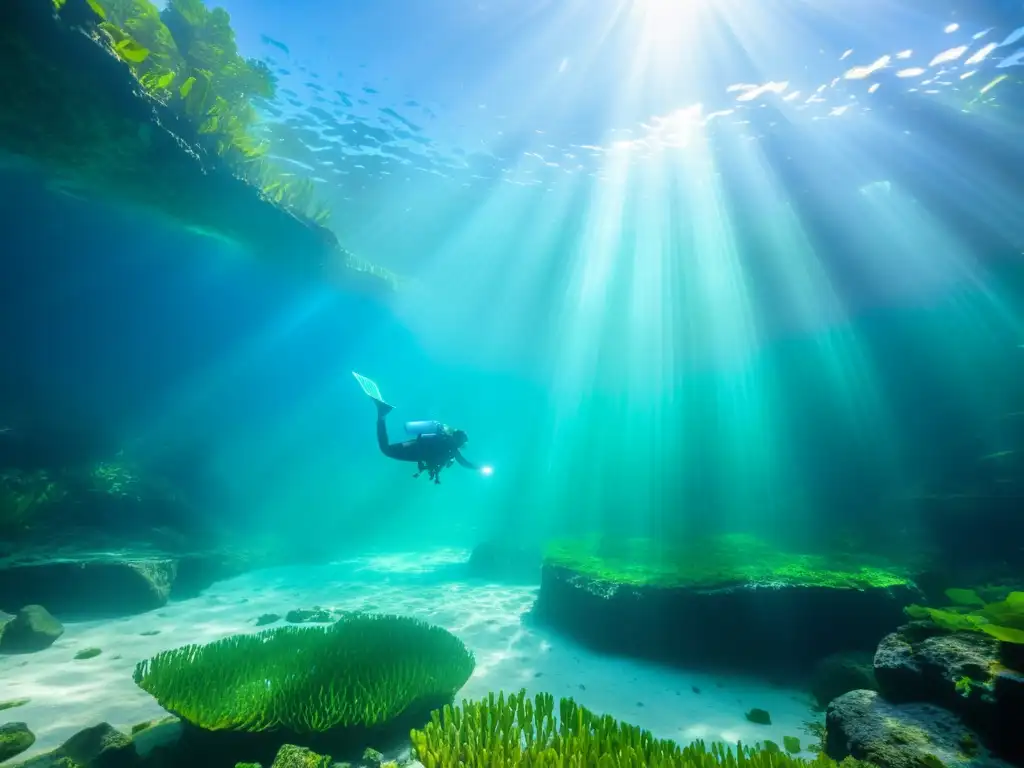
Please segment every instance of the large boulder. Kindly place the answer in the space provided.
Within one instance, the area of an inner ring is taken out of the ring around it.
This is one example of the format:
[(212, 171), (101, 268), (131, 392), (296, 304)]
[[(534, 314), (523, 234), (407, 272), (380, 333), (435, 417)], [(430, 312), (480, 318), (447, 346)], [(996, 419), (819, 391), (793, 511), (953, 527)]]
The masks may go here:
[(826, 729), (825, 750), (828, 756), (838, 761), (850, 756), (886, 768), (938, 768), (942, 765), (954, 765), (972, 768), (1007, 765), (991, 757), (983, 747), (977, 734), (963, 725), (955, 714), (939, 706), (921, 703), (893, 704), (874, 691), (859, 690), (846, 693), (831, 702), (826, 711)]
[(540, 592), (532, 613), (534, 618), (598, 650), (682, 664), (710, 664), (762, 673), (765, 668), (803, 674), (828, 654), (853, 651), (872, 652), (883, 635), (897, 627), (904, 618), (903, 608), (920, 597), (918, 589), (906, 575), (866, 561), (851, 560), (839, 567), (825, 557), (779, 552), (749, 541), (746, 537), (719, 537), (682, 551), (668, 553), (651, 543), (621, 554), (622, 543), (614, 543), (612, 551), (574, 546), (551, 550), (542, 567)]
[(1024, 675), (1007, 665), (1011, 661), (1016, 665), (1020, 647), (1001, 642), (983, 633), (969, 631), (949, 632), (923, 622), (913, 622), (888, 635), (880, 642), (874, 658), (874, 669), (879, 688), (886, 699), (895, 702), (930, 702), (954, 711), (979, 732), (992, 749), (1009, 760), (1024, 763), (1024, 735), (1018, 725), (1024, 722)]
[(46, 649), (54, 643), (64, 632), (64, 626), (41, 605), (28, 605), (21, 608), (14, 617), (0, 626), (0, 653), (31, 653)]

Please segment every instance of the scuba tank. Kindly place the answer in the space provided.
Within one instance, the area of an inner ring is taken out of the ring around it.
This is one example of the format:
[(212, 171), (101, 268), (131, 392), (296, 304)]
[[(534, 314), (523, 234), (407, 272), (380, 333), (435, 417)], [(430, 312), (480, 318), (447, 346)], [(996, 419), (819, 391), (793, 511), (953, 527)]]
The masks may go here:
[(434, 435), (446, 434), (451, 430), (444, 424), (435, 420), (418, 421), (406, 422), (404, 426), (407, 433), (420, 437), (433, 434)]

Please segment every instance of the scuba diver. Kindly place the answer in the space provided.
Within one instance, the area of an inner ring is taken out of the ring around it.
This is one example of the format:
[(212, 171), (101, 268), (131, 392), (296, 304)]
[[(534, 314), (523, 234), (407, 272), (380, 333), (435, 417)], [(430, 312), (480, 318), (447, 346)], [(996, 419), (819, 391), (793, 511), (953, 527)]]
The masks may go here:
[(412, 477), (419, 477), (425, 470), (436, 485), (440, 483), (439, 476), (441, 471), (457, 462), (465, 468), (481, 471), (485, 475), (491, 474), (491, 467), (479, 467), (466, 459), (460, 452), (461, 447), (469, 440), (464, 430), (454, 429), (438, 421), (426, 421), (406, 422), (405, 428), (414, 438), (398, 443), (390, 443), (386, 427), (386, 417), (395, 407), (384, 401), (376, 384), (372, 380), (352, 372), (365, 393), (374, 401), (377, 411), (376, 431), (379, 448), (385, 456), (402, 461), (416, 462), (418, 470)]

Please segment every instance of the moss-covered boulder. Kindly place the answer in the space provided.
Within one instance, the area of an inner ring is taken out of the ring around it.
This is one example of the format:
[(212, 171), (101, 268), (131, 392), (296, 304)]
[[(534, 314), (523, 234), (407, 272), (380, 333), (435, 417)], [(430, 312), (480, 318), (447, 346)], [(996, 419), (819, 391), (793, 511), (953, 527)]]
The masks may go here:
[(35, 736), (24, 722), (13, 722), (0, 725), (0, 764), (28, 750), (35, 742)]
[(44, 754), (39, 755), (19, 764), (17, 768), (141, 768), (142, 762), (130, 738), (107, 723), (103, 722), (78, 732), (56, 749)]
[(331, 768), (333, 762), (330, 757), (320, 755), (307, 748), (286, 744), (278, 751), (271, 768)]
[(146, 0), (13, 0), (0, 4), (0, 66), (5, 74), (4, 110), (0, 110), (0, 151), (30, 161), (60, 191), (142, 207), (189, 230), (240, 245), (254, 256), (302, 276), (334, 283), (347, 289), (384, 293), (393, 289), (393, 278), (342, 248), (314, 203), (313, 181), (297, 184), (289, 174), (277, 173), (267, 157), (267, 148), (250, 131), (257, 116), (251, 100), (273, 97), (274, 81), (265, 65), (239, 56), (227, 12), (180, 0), (158, 5)]
[(425, 722), (431, 710), (450, 702), (472, 673), (475, 659), (459, 639), (444, 630), (408, 617), (353, 614), (328, 627), (281, 627), (255, 634), (234, 636), (203, 646), (188, 646), (162, 653), (136, 666), (135, 683), (154, 696), (163, 707), (183, 719), (182, 761), (199, 754), (208, 766), (232, 766), (241, 760), (269, 764), (283, 744), (307, 747), (323, 754), (338, 756), (350, 750), (383, 743)]
[(748, 536), (731, 535), (705, 538), (685, 546), (670, 547), (651, 540), (581, 541), (558, 544), (548, 551), (543, 568), (540, 592), (532, 614), (535, 618), (599, 650), (686, 664), (710, 664), (762, 672), (766, 669), (805, 672), (820, 658), (843, 651), (873, 651), (879, 638), (903, 622), (903, 608), (920, 596), (908, 570), (868, 556), (824, 555), (781, 551)]
[(875, 676), (880, 690), (887, 700), (898, 703), (911, 702), (926, 702), (938, 705), (958, 714), (964, 721), (978, 732), (982, 740), (1002, 757), (1017, 764), (1024, 763), (1024, 737), (1019, 726), (1024, 720), (1024, 673), (1007, 665), (1008, 658), (1002, 649), (1013, 646), (982, 632), (948, 630), (925, 623), (911, 623), (882, 639), (874, 657)]
[(826, 713), (826, 752), (836, 761), (850, 756), (887, 768), (941, 768), (947, 766), (977, 767), (986, 766), (993, 768), (1006, 765), (992, 758), (981, 745), (976, 733), (964, 726), (954, 713), (932, 704), (892, 704), (875, 691), (851, 691), (837, 698), (829, 706)]

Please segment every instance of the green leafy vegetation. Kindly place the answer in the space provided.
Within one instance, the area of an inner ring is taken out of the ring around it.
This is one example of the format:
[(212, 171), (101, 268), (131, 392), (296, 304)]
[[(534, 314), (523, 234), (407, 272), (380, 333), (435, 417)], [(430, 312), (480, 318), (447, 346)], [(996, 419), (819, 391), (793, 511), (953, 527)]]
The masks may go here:
[(207, 645), (191, 645), (164, 652), (136, 666), (134, 680), (167, 710), (204, 729), (255, 732), (281, 728), (297, 733), (318, 733), (338, 728), (384, 726), (411, 708), (436, 706), (452, 698), (473, 672), (474, 658), (460, 640), (446, 631), (411, 618), (383, 615), (352, 614), (327, 628), (282, 627), (256, 634), (232, 636)]
[[(125, 62), (148, 95), (173, 108), (189, 121), (236, 175), (258, 188), (265, 199), (292, 212), (296, 216), (322, 226), (329, 220), (329, 209), (316, 205), (313, 181), (288, 175), (266, 159), (270, 144), (255, 137), (253, 130), (259, 120), (253, 99), (272, 99), (276, 92), (276, 79), (264, 62), (240, 56), (228, 13), (220, 8), (208, 9), (202, 0), (170, 0), (162, 12), (149, 0), (86, 0), (97, 16), (97, 28), (114, 54)], [(55, 11), (60, 12), (67, 0), (54, 0)]]
[(548, 565), (560, 566), (599, 580), (636, 586), (667, 587), (710, 587), (742, 583), (809, 586), (847, 589), (886, 588), (909, 584), (910, 578), (906, 570), (876, 558), (849, 552), (820, 554), (783, 551), (752, 536), (741, 534), (702, 537), (684, 545), (669, 545), (650, 539), (582, 540), (558, 542), (545, 554)]
[(952, 631), (972, 631), (983, 632), (1003, 642), (1024, 645), (1024, 592), (1018, 591), (1011, 592), (1002, 600), (986, 603), (974, 590), (950, 589), (945, 592), (953, 605), (943, 608), (934, 608), (917, 605), (908, 606), (905, 611), (912, 619), (929, 621), (941, 628)]
[(30, 532), (34, 526), (45, 520), (50, 512), (65, 499), (67, 492), (65, 487), (50, 473), (44, 470), (26, 471), (15, 469), (0, 470), (0, 537), (14, 538)]
[[(754, 768), (792, 768), (807, 766), (833, 768), (837, 764), (822, 754), (809, 761), (781, 753), (778, 748), (737, 746), (734, 750), (717, 743), (708, 746), (701, 740), (682, 748), (675, 741), (658, 739), (648, 731), (592, 712), (565, 698), (559, 700), (557, 717), (553, 695), (541, 693), (531, 700), (521, 691), (517, 694), (492, 693), (482, 701), (463, 701), (461, 708), (448, 706), (432, 713), (431, 720), (422, 730), (412, 730), (411, 737), (415, 757), (427, 768), (501, 768), (519, 766), (538, 768), (561, 766), (595, 766), (601, 768), (647, 766), (707, 768), (714, 766)], [(844, 768), (854, 768), (858, 762), (843, 762)]]

